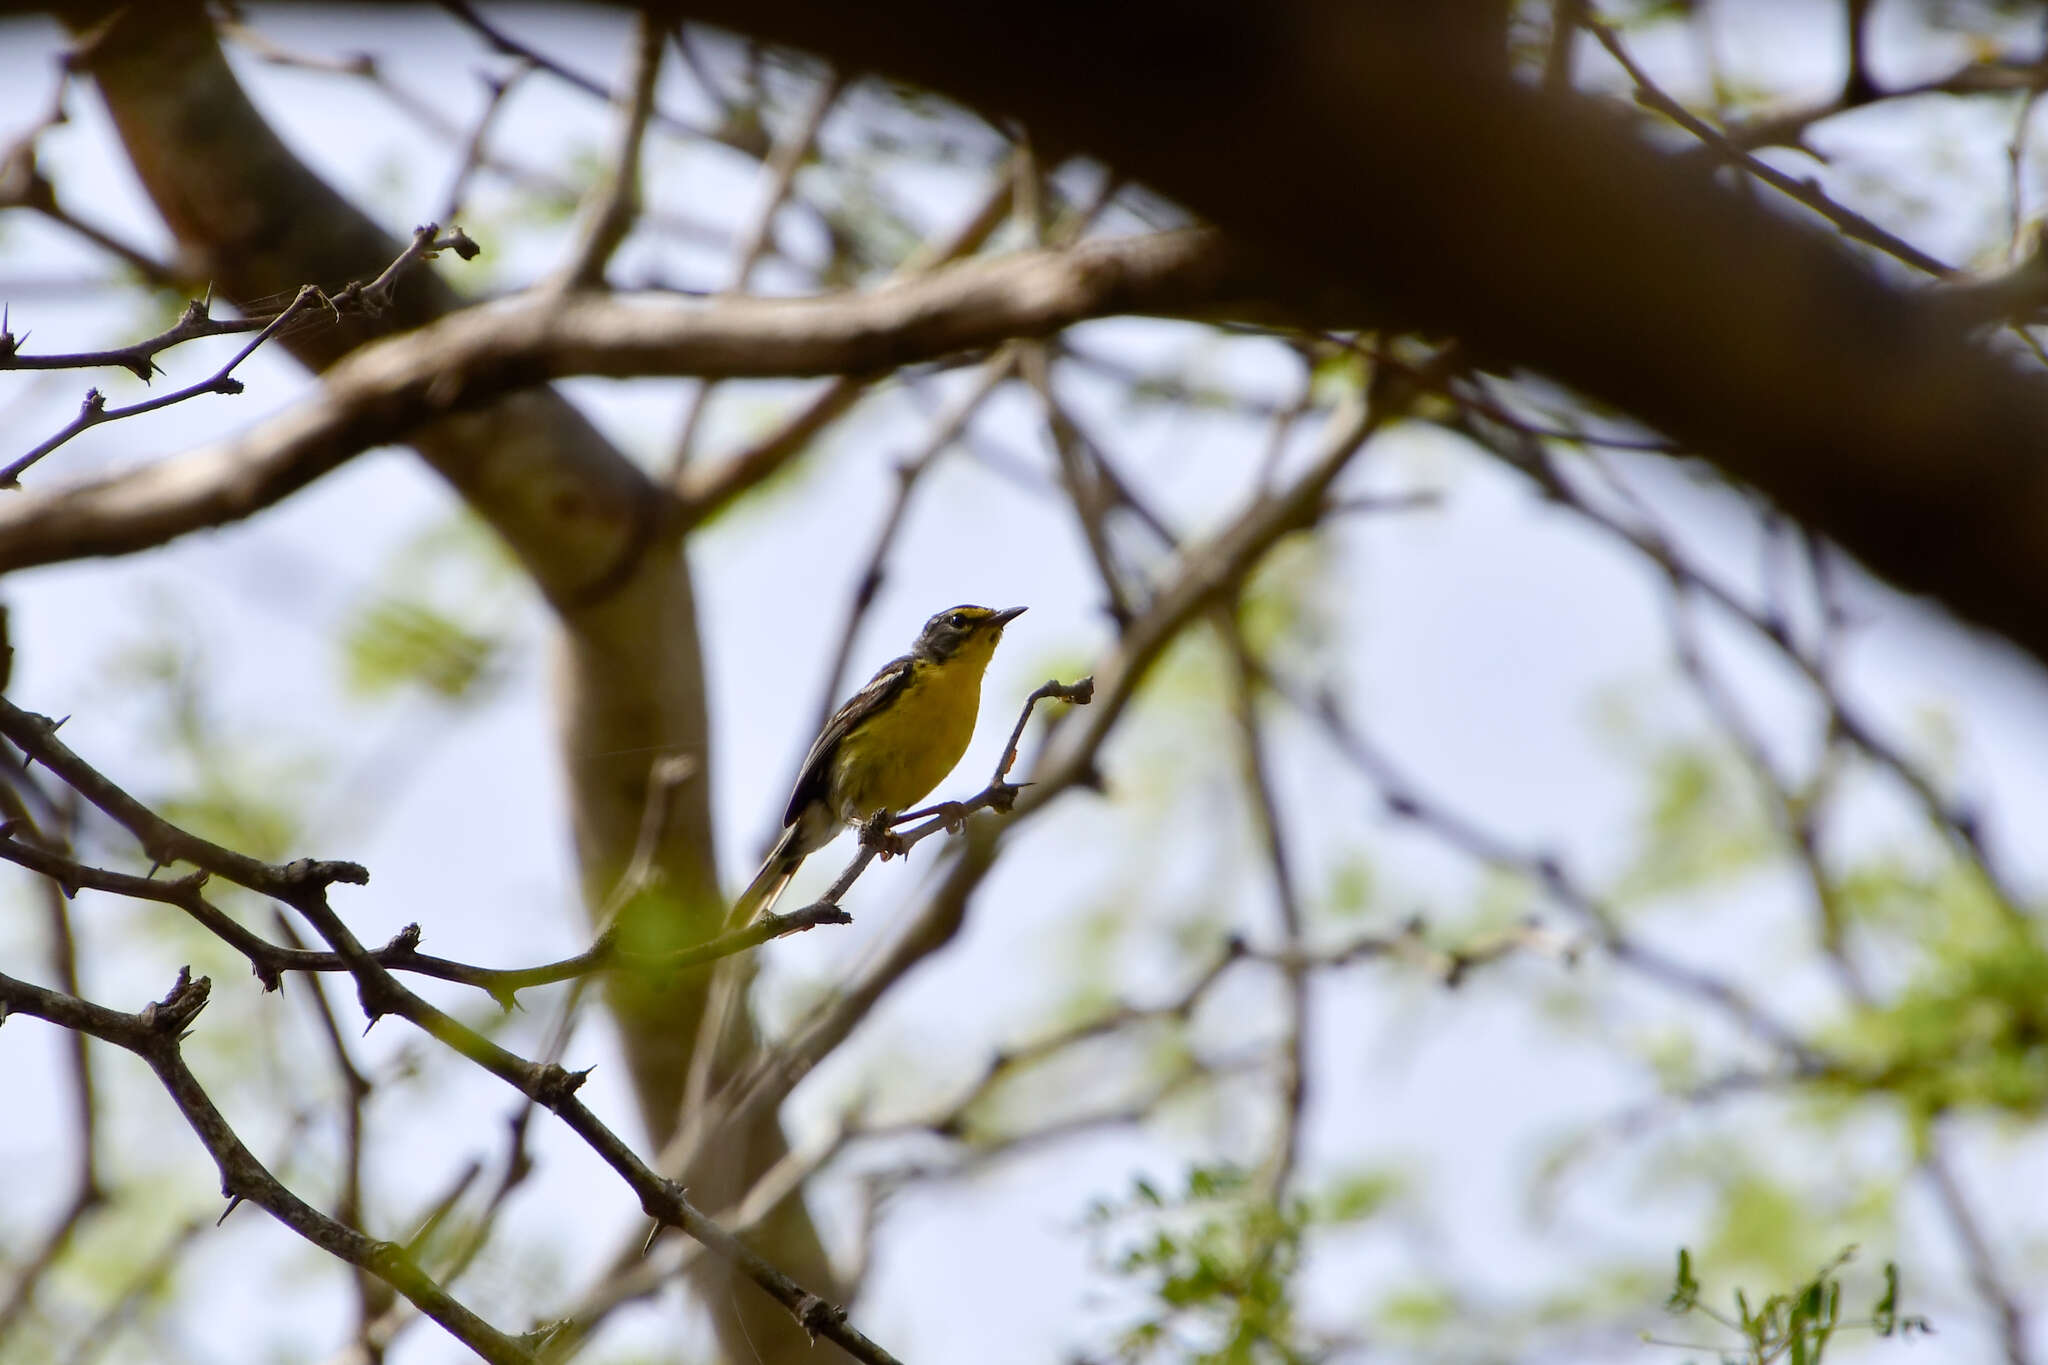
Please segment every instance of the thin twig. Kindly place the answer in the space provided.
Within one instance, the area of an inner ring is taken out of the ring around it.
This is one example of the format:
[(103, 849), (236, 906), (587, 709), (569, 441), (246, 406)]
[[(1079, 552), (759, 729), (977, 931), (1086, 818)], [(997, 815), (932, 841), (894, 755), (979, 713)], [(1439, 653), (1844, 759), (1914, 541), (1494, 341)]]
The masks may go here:
[(2027, 1316), (2020, 1299), (2007, 1289), (1995, 1255), (1955, 1171), (1944, 1132), (1937, 1130), (1921, 1165), (1959, 1243), (1973, 1285), (1992, 1310), (1998, 1324), (1999, 1340), (2006, 1365), (2032, 1365)]
[(1477, 861), (1528, 879), (1561, 906), (1577, 914), (1615, 961), (1720, 1009), (1752, 1035), (1802, 1065), (1818, 1065), (1814, 1049), (1790, 1026), (1732, 983), (1673, 958), (1627, 934), (1616, 911), (1580, 883), (1554, 854), (1523, 852), (1449, 808), (1422, 795), (1411, 779), (1360, 731), (1329, 692), (1312, 698), (1270, 674), (1266, 676), (1276, 691), (1324, 728), (1340, 754), (1375, 785), (1390, 815), (1415, 822)]
[(827, 70), (817, 83), (807, 104), (792, 126), (774, 142), (762, 164), (760, 189), (749, 217), (738, 232), (726, 289), (731, 292), (745, 292), (756, 267), (772, 244), (774, 219), (793, 191), (796, 175), (811, 153), (824, 121), (844, 89), (844, 80), (836, 71)]
[[(311, 974), (306, 979), (308, 997), (343, 1090), (344, 1118), (341, 1189), (332, 1214), (336, 1221), (351, 1227), (363, 1227), (363, 1170), (365, 1143), (364, 1107), (374, 1087), (355, 1064), (319, 977)], [(365, 1268), (355, 1267), (358, 1337), (391, 1303), (388, 1288)], [(304, 950), (288, 919), (279, 910), (274, 916), (280, 935), (292, 949)]]
[(586, 198), (583, 226), (576, 247), (555, 278), (553, 288), (568, 290), (602, 287), (606, 266), (631, 230), (640, 210), (640, 168), (644, 136), (652, 111), (666, 41), (664, 26), (651, 10), (637, 15), (630, 74), (621, 114), (618, 141), (605, 175)]
[[(1815, 654), (1801, 647), (1784, 622), (1755, 608), (1725, 582), (1681, 557), (1668, 534), (1655, 524), (1637, 525), (1594, 504), (1577, 487), (1543, 445), (1508, 416), (1496, 429), (1470, 420), (1456, 424), (1456, 429), (1471, 437), (1477, 447), (1531, 479), (1548, 499), (1638, 552), (1767, 643), (1808, 681), (1827, 710), (1832, 731), (1897, 780), (1956, 851), (1970, 862), (1993, 891), (2002, 915), (2015, 924), (2024, 922), (2023, 900), (1992, 858), (1978, 813), (1967, 804), (1944, 795), (1929, 776), (1868, 721), (1833, 683), (1828, 653)], [(1833, 632), (1836, 608), (1826, 606)], [(1498, 409), (1487, 420), (1499, 421)]]
[[(86, 1035), (73, 1031), (65, 1038), (72, 1106), (72, 1148), (78, 1163), (72, 1197), (33, 1253), (22, 1261), (0, 1306), (0, 1343), (22, 1318), (46, 1276), (72, 1242), (83, 1221), (106, 1201), (98, 1170), (98, 1107), (93, 1087), (92, 1058)], [(49, 927), (51, 963), (58, 988), (66, 994), (79, 995), (77, 949), (67, 901), (57, 884), (45, 879), (42, 884)]]
[[(753, 214), (737, 233), (726, 282), (716, 295), (721, 297), (744, 293), (755, 269), (772, 244), (774, 218), (793, 191), (796, 173), (809, 155), (822, 123), (843, 88), (838, 73), (829, 71), (820, 79), (809, 103), (795, 125), (771, 146), (762, 166), (762, 187)], [(679, 475), (690, 464), (701, 424), (718, 381), (706, 377), (689, 391), (669, 467)], [(838, 388), (847, 382), (841, 379), (831, 387)]]
[(23, 354), (17, 349), (27, 336), (17, 337), (7, 330), (6, 320), (0, 317), (0, 370), (52, 370), (109, 367), (124, 368), (146, 383), (162, 370), (153, 361), (160, 352), (189, 340), (262, 330), (273, 318), (215, 318), (210, 315), (208, 298), (191, 300), (177, 322), (155, 336), (121, 347), (98, 351), (46, 354)]
[(1817, 213), (1844, 235), (1870, 246), (1926, 274), (1945, 279), (1959, 274), (1956, 268), (1910, 244), (1863, 215), (1845, 207), (1822, 191), (1816, 180), (1801, 181), (1773, 167), (1731, 141), (1659, 87), (1632, 58), (1614, 29), (1588, 12), (1581, 21), (1635, 84), (1638, 102), (1666, 116), (1727, 162)]
[[(610, 102), (613, 94), (602, 82), (570, 67), (545, 50), (525, 43), (490, 21), (465, 0), (441, 0), (442, 6), (473, 30), (497, 51), (527, 64), (601, 101)], [(650, 107), (649, 121), (669, 132), (690, 139), (719, 142), (750, 155), (760, 156), (763, 148), (720, 129), (705, 128), (657, 107)]]
[(536, 69), (530, 62), (520, 61), (504, 78), (482, 73), (481, 79), (486, 92), (486, 102), (459, 148), (456, 163), (437, 220), (443, 222), (454, 222), (462, 216), (472, 182), (488, 156), (489, 133), (517, 85)]
[[(89, 391), (72, 423), (0, 470), (0, 489), (18, 488), (20, 474), (81, 432), (102, 424), (154, 411), (205, 394), (236, 395), (245, 388), (231, 373), (258, 348), (318, 303), (338, 319), (346, 313), (381, 314), (389, 305), (396, 280), (417, 262), (448, 248), (467, 260), (477, 254), (477, 245), (457, 228), (442, 237), (436, 224), (415, 229), (413, 240), (381, 274), (369, 282), (352, 284), (330, 296), (311, 284), (300, 289), (289, 305), (262, 324), (256, 336), (208, 378), (170, 393), (120, 408), (109, 408), (98, 388)], [(0, 320), (0, 364), (11, 358), (23, 368), (74, 368), (83, 365), (121, 364), (147, 379), (154, 368), (152, 356), (169, 345), (192, 338), (250, 330), (248, 325), (210, 320), (204, 302), (196, 302), (169, 331), (124, 350), (60, 357), (21, 357), (14, 354), (15, 341)]]
[[(485, 967), (419, 952), (420, 925), (407, 924), (386, 944), (368, 952), (369, 959), (385, 969), (443, 980), (485, 991), (506, 1010), (516, 1006), (518, 991), (619, 969), (657, 973), (689, 971), (772, 940), (844, 919), (820, 909), (767, 916), (752, 926), (689, 947), (657, 953), (636, 953), (621, 948), (613, 935), (601, 933), (588, 948), (569, 957), (523, 969)], [(270, 942), (229, 917), (201, 894), (209, 875), (204, 872), (173, 879), (142, 877), (95, 867), (27, 843), (0, 824), (0, 857), (42, 874), (68, 895), (80, 890), (94, 890), (177, 907), (246, 958), (265, 989), (277, 989), (286, 972), (327, 973), (351, 971), (351, 965), (336, 952), (284, 946)]]
[[(1303, 950), (1305, 923), (1288, 843), (1288, 835), (1275, 790), (1272, 761), (1258, 713), (1257, 669), (1250, 647), (1237, 623), (1234, 602), (1216, 613), (1232, 663), (1231, 708), (1240, 749), (1241, 767), (1272, 882), (1282, 945), (1292, 954)], [(1272, 1199), (1282, 1198), (1298, 1162), (1307, 1102), (1308, 1064), (1306, 1053), (1308, 1029), (1307, 972), (1303, 966), (1291, 964), (1283, 968), (1286, 1005), (1284, 1025), (1286, 1040), (1280, 1086), (1280, 1115), (1276, 1137), (1262, 1173)]]
[(318, 290), (308, 286), (220, 369), (207, 378), (179, 390), (120, 408), (107, 408), (104, 395), (96, 388), (89, 390), (73, 421), (24, 455), (0, 469), (0, 489), (18, 488), (20, 474), (80, 433), (95, 426), (161, 409), (203, 394), (237, 395), (244, 391), (244, 384), (232, 377), (232, 371), (260, 345), (321, 296)]

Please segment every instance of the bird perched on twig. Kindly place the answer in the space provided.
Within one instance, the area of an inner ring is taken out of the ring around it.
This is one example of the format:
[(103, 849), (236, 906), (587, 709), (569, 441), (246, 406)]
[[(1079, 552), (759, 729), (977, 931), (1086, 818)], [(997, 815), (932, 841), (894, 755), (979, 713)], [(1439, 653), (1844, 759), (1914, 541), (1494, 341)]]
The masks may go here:
[(729, 928), (745, 925), (770, 909), (806, 856), (830, 842), (844, 825), (859, 828), (887, 848), (884, 820), (914, 805), (936, 787), (960, 760), (974, 733), (984, 672), (1007, 624), (1026, 609), (961, 605), (936, 613), (926, 622), (910, 652), (887, 663), (831, 717), (806, 756), (783, 818), (784, 831), (757, 874), (737, 899), (727, 920)]

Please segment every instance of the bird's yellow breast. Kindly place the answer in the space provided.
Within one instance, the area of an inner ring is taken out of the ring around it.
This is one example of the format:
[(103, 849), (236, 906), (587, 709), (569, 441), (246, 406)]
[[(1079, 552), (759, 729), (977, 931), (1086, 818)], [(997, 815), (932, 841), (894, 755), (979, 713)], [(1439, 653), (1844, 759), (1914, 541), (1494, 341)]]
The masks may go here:
[(967, 749), (976, 727), (982, 678), (994, 641), (986, 648), (943, 661), (913, 660), (908, 680), (893, 699), (841, 741), (833, 763), (832, 802), (843, 819), (858, 821), (883, 808), (899, 812), (915, 806), (951, 772)]

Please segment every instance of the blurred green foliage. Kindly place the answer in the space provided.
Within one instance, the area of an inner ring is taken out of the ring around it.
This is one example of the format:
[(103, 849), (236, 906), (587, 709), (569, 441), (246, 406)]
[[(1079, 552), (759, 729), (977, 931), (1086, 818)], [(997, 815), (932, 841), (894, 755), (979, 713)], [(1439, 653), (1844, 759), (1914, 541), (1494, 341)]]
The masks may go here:
[(1900, 1101), (1922, 1141), (1932, 1121), (1947, 1110), (1965, 1106), (1989, 1107), (2036, 1118), (2048, 1104), (2048, 953), (2032, 925), (2015, 924), (2003, 935), (1937, 939), (1928, 945), (1923, 965), (1899, 991), (1883, 1002), (1858, 1011), (1837, 1032), (1837, 1042), (1848, 1063), (1830, 1078), (1833, 1083), (1867, 1093), (1882, 1093)]
[(503, 679), (519, 637), (519, 615), (528, 597), (503, 546), (477, 518), (459, 513), (424, 529), (399, 546), (341, 624), (339, 642), (344, 683), (357, 698), (382, 701), (406, 690), (417, 690), (449, 704), (472, 704), (486, 699)]
[(1856, 1254), (1853, 1245), (1841, 1251), (1810, 1278), (1785, 1291), (1773, 1293), (1755, 1305), (1741, 1288), (1733, 1291), (1733, 1313), (1714, 1308), (1704, 1298), (1690, 1252), (1681, 1247), (1666, 1309), (1672, 1314), (1717, 1325), (1735, 1339), (1729, 1346), (1667, 1341), (1645, 1332), (1645, 1339), (1661, 1345), (1711, 1351), (1725, 1365), (1770, 1365), (1783, 1360), (1789, 1365), (1820, 1365), (1840, 1330), (1868, 1330), (1880, 1337), (1928, 1335), (1934, 1331), (1926, 1318), (1899, 1312), (1900, 1285), (1897, 1264), (1887, 1262), (1883, 1270), (1884, 1286), (1866, 1319), (1843, 1319), (1840, 1271)]
[(1292, 1278), (1300, 1263), (1303, 1235), (1314, 1213), (1305, 1199), (1276, 1204), (1259, 1191), (1245, 1172), (1229, 1166), (1195, 1166), (1188, 1172), (1184, 1187), (1169, 1194), (1142, 1177), (1134, 1182), (1131, 1195), (1119, 1203), (1097, 1202), (1087, 1220), (1098, 1229), (1128, 1225), (1132, 1230), (1105, 1262), (1109, 1272), (1137, 1283), (1149, 1298), (1145, 1311), (1122, 1331), (1116, 1344), (1117, 1358), (1128, 1363), (1155, 1360), (1204, 1365), (1292, 1364), (1309, 1358), (1308, 1345), (1297, 1336)]
[(422, 601), (383, 597), (364, 604), (350, 622), (342, 645), (346, 659), (346, 677), (351, 690), (364, 697), (375, 697), (414, 685), (445, 700), (463, 700), (489, 678), (498, 653), (498, 640), (465, 627), (459, 620)]

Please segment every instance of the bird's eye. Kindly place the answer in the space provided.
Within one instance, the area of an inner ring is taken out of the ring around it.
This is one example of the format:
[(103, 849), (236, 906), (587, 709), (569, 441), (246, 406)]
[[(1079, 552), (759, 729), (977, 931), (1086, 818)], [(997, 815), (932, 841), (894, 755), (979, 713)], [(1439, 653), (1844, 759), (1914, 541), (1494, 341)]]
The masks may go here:
[(964, 629), (968, 623), (968, 619), (964, 613), (954, 612), (948, 618), (948, 624), (955, 629)]

